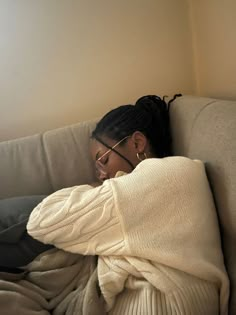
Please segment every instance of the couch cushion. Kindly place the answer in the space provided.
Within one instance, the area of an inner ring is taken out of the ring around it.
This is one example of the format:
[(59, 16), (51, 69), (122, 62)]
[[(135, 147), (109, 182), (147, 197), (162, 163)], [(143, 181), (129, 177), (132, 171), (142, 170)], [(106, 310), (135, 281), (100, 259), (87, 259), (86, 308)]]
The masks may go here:
[(236, 211), (235, 207), (236, 203), (236, 109), (236, 102), (189, 96), (184, 96), (176, 99), (171, 105), (170, 114), (171, 121), (174, 151), (175, 155), (181, 155), (199, 159), (205, 162), (207, 174), (209, 179), (215, 200), (219, 218), (222, 234), (222, 245), (224, 253), (226, 267), (230, 277), (231, 285), (230, 314), (236, 314)]

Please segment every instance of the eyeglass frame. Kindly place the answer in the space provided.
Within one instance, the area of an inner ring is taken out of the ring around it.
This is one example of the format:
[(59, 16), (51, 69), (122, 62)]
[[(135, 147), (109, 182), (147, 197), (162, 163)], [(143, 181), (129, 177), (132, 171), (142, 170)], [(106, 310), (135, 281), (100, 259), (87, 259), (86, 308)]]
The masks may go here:
[(115, 151), (114, 149), (125, 140), (130, 137), (131, 137), (130, 135), (128, 136), (126, 136), (120, 140), (111, 147), (106, 151), (97, 159), (96, 158), (96, 162), (98, 162), (102, 163), (101, 160), (101, 159), (112, 151), (116, 152), (117, 153), (116, 149)]

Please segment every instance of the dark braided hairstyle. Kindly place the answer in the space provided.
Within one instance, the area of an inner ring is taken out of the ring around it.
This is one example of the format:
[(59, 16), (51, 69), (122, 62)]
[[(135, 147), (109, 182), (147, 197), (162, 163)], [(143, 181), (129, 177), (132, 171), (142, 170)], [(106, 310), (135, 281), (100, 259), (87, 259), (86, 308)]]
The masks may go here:
[(169, 123), (169, 108), (168, 104), (170, 104), (172, 100), (167, 103), (157, 95), (148, 95), (140, 98), (136, 101), (135, 105), (123, 105), (116, 108), (107, 113), (98, 123), (95, 129), (92, 133), (92, 138), (102, 142), (100, 137), (105, 136), (114, 140), (118, 141), (127, 136), (131, 135), (136, 131), (140, 131), (146, 136), (149, 141), (151, 148), (153, 154), (160, 158), (171, 155), (171, 137)]

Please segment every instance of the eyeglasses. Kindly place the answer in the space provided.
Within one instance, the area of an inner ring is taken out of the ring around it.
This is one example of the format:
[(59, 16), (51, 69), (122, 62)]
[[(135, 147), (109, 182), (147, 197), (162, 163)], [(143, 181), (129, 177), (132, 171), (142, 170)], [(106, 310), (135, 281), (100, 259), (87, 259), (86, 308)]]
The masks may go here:
[(97, 157), (96, 162), (100, 162), (101, 164), (101, 159), (112, 151), (120, 144), (125, 140), (131, 136), (127, 136), (123, 138), (114, 145), (111, 147), (98, 158)]

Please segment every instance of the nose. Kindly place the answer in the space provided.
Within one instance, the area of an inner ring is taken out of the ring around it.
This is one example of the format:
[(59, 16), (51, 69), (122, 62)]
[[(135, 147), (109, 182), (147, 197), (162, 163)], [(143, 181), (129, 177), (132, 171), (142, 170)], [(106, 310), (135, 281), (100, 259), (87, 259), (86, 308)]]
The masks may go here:
[(98, 178), (99, 180), (103, 182), (104, 181), (109, 178), (108, 177), (106, 174), (100, 173), (99, 177)]
[(96, 169), (96, 175), (100, 182), (101, 180), (102, 182), (109, 178), (107, 173), (97, 162)]

